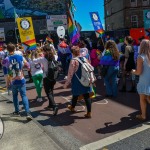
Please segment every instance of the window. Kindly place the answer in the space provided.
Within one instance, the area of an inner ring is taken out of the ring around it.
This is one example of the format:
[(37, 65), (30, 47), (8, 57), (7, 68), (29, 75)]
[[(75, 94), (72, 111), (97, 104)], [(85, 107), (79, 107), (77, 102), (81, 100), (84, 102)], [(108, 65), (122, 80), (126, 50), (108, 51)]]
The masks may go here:
[(131, 15), (131, 21), (133, 29), (134, 28), (138, 28), (138, 16), (137, 15), (133, 15), (132, 17)]
[(143, 6), (145, 6), (149, 5), (149, 0), (143, 0), (142, 2)]
[(130, 0), (131, 6), (132, 7), (136, 7), (137, 5), (137, 0)]

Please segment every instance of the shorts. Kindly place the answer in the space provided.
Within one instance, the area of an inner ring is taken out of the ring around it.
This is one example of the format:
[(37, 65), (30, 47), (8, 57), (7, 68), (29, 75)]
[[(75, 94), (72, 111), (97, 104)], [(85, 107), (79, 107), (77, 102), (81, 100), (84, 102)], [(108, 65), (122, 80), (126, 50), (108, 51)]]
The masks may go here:
[(8, 75), (8, 68), (3, 66), (3, 71), (4, 75)]

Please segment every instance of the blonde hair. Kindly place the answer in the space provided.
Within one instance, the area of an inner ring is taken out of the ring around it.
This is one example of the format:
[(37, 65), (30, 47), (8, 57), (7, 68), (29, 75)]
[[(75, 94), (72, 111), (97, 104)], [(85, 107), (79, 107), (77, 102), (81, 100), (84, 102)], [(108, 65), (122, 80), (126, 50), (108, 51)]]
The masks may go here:
[(150, 41), (146, 39), (142, 40), (142, 41), (140, 45), (140, 50), (139, 54), (142, 55), (140, 54), (145, 54), (147, 56), (149, 64), (150, 64)]
[(116, 44), (113, 40), (109, 40), (107, 41), (105, 46), (106, 50), (109, 50), (114, 60), (119, 60), (119, 52)]

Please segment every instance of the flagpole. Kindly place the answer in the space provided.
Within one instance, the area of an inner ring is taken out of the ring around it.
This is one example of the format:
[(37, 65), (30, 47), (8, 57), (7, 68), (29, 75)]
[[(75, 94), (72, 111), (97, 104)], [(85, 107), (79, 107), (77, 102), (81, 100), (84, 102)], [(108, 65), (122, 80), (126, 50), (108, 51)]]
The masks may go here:
[(14, 7), (14, 12), (15, 24), (15, 36), (17, 41), (17, 45), (19, 43), (19, 39), (17, 35), (17, 31), (18, 27), (17, 29), (17, 23), (16, 19), (19, 18), (19, 17), (16, 12), (15, 8)]

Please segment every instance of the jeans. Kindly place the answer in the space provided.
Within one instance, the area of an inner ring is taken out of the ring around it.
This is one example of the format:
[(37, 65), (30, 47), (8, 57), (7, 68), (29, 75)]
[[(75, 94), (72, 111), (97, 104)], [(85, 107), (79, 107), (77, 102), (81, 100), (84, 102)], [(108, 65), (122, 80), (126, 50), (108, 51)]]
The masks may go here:
[(29, 110), (29, 104), (28, 99), (26, 95), (26, 85), (25, 84), (21, 84), (19, 85), (13, 85), (12, 87), (13, 101), (15, 109), (15, 112), (19, 112), (19, 103), (18, 96), (18, 92), (20, 92), (20, 97), (21, 95), (23, 105), (26, 113), (27, 113), (31, 112)]
[(47, 78), (45, 78), (44, 77), (43, 82), (44, 89), (49, 101), (49, 106), (47, 107), (55, 108), (56, 106), (56, 104), (54, 100), (54, 96), (53, 92), (54, 86), (56, 83), (56, 81), (54, 80), (52, 81)]
[(119, 70), (119, 66), (109, 66), (106, 76), (105, 75), (104, 80), (106, 87), (106, 93), (107, 95), (116, 97), (117, 95), (117, 90), (118, 92), (117, 87), (117, 75)]

